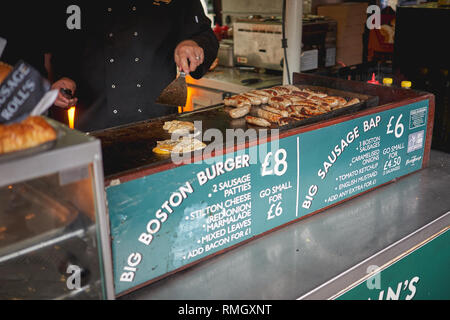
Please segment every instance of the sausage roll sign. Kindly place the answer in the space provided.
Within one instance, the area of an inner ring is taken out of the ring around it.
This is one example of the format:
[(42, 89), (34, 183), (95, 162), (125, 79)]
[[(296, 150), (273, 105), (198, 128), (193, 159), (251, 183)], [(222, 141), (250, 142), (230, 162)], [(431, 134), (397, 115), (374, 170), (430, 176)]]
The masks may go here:
[[(30, 115), (39, 115), (43, 113), (52, 105), (56, 98), (57, 92), (49, 91), (50, 87), (49, 82), (42, 78), (38, 71), (21, 60), (8, 74), (4, 80), (0, 82), (0, 123), (7, 123), (18, 122)], [(3, 63), (0, 66), (5, 66)]]

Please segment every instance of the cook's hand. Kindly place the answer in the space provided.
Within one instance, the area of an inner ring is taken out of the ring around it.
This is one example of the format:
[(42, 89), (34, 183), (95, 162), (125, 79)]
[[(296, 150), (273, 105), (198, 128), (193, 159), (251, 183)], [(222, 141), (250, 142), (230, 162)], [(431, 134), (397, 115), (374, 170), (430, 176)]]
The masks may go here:
[(72, 95), (74, 95), (76, 90), (76, 83), (72, 80), (68, 78), (62, 78), (54, 83), (51, 88), (59, 91), (58, 96), (54, 104), (59, 107), (64, 108), (68, 108), (72, 106), (77, 105), (76, 104), (78, 100), (77, 98), (70, 99), (66, 97), (61, 93), (60, 89), (69, 89), (72, 93)]
[(187, 74), (196, 70), (198, 66), (200, 66), (204, 61), (204, 51), (195, 41), (191, 40), (185, 40), (178, 44), (175, 50), (175, 61), (179, 69)]

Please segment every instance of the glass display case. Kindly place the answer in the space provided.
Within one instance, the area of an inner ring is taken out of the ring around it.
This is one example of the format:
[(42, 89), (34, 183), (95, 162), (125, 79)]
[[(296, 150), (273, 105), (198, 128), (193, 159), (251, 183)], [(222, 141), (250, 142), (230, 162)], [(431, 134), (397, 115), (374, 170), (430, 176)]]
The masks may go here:
[(105, 204), (103, 174), (100, 141), (48, 119), (58, 132), (59, 138), (51, 148), (30, 155), (4, 158), (0, 158), (0, 299), (110, 299), (114, 297), (112, 279), (111, 254), (108, 221)]

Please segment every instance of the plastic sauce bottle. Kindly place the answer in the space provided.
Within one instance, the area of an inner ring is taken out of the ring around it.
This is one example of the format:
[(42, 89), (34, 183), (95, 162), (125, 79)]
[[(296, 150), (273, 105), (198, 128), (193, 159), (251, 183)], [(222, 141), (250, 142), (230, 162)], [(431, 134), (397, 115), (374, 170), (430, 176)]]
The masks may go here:
[(379, 85), (380, 84), (379, 81), (376, 80), (375, 72), (374, 74), (373, 72), (371, 80), (367, 81), (367, 83)]
[(402, 81), (401, 83), (401, 87), (405, 89), (411, 89), (412, 85), (411, 81)]
[(386, 86), (391, 87), (393, 83), (393, 79), (391, 78), (383, 78), (383, 85)]

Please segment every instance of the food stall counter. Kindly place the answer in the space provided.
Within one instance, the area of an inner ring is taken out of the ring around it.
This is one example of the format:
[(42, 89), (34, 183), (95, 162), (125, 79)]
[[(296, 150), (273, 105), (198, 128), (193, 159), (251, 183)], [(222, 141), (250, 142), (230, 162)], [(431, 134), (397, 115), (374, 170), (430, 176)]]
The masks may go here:
[[(248, 122), (253, 116), (233, 120), (223, 104), (178, 116), (173, 116), (93, 133), (101, 141), (105, 172), (105, 183), (111, 230), (116, 297), (120, 297), (241, 246), (322, 212), (326, 217), (329, 209), (410, 175), (429, 167), (431, 138), (434, 115), (434, 96), (428, 93), (305, 74), (294, 74), (294, 87), (277, 90), (306, 90), (299, 94), (311, 92), (331, 98), (340, 96), (346, 103), (355, 100), (360, 102), (311, 117), (295, 117), (293, 122), (276, 121), (263, 128)], [(163, 155), (151, 151), (168, 150), (171, 146), (166, 126), (180, 120), (190, 123), (200, 122), (199, 138), (206, 142), (204, 150), (198, 150), (180, 158), (170, 153)], [(229, 134), (241, 133), (241, 138), (233, 136), (231, 145), (227, 144)], [(262, 116), (261, 106), (251, 110)], [(376, 214), (372, 220), (378, 224)], [(331, 237), (336, 231), (331, 227)]]
[[(449, 299), (448, 285), (450, 281), (447, 272), (450, 265), (450, 256), (448, 252), (450, 219), (450, 199), (447, 194), (450, 187), (450, 155), (439, 151), (431, 151), (430, 167), (416, 174), (411, 175), (320, 214), (291, 225), (208, 261), (122, 297), (121, 299), (182, 300), (212, 299), (223, 300), (276, 300), (313, 299), (385, 299), (389, 298)], [(377, 277), (369, 278), (370, 273), (375, 267), (383, 267), (377, 289)], [(406, 284), (405, 290), (397, 290), (399, 283)]]

